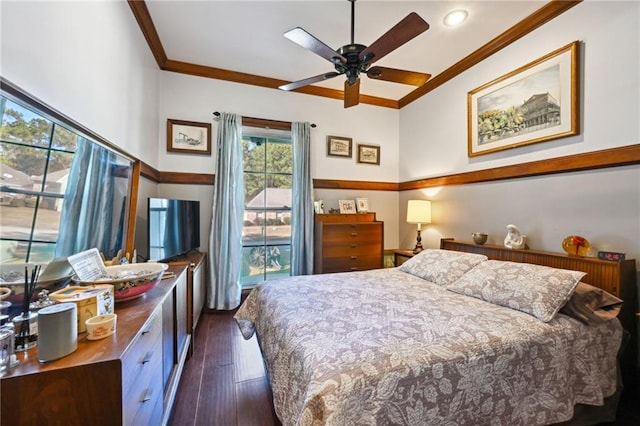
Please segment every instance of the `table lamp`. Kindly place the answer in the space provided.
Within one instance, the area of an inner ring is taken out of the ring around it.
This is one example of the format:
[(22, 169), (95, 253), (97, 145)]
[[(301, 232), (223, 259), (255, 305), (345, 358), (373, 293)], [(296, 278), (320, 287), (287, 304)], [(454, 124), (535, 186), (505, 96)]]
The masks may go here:
[(407, 210), (407, 222), (413, 224), (417, 224), (417, 234), (416, 245), (412, 253), (420, 253), (423, 249), (421, 242), (421, 225), (431, 223), (431, 202), (427, 200), (409, 200)]

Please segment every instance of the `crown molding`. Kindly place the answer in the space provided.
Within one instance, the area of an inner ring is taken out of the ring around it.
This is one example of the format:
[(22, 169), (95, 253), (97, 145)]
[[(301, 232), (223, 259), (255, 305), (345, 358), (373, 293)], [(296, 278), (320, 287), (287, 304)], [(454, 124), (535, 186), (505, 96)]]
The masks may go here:
[[(360, 103), (395, 109), (399, 109), (418, 99), (466, 70), (490, 56), (576, 5), (583, 0), (551, 0), (539, 9), (483, 46), (452, 66), (429, 80), (424, 84), (398, 100), (360, 94)], [(144, 0), (128, 0), (129, 5), (158, 65), (161, 70), (227, 81), (279, 90), (278, 86), (289, 83), (289, 81), (185, 62), (173, 60), (168, 58)], [(291, 91), (299, 93), (335, 99), (344, 100), (344, 91), (310, 85)]]

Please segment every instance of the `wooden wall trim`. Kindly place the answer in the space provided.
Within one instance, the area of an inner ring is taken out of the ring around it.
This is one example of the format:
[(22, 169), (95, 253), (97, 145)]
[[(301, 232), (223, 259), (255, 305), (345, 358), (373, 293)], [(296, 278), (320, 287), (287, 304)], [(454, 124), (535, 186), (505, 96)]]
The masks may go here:
[(362, 181), (346, 180), (314, 179), (313, 180), (314, 189), (337, 189), (360, 190), (387, 191), (399, 191), (399, 183), (385, 182)]
[(636, 164), (640, 164), (640, 144), (627, 146), (536, 161), (475, 171), (403, 182), (399, 184), (399, 191), (420, 189), (439, 186), (469, 184), (519, 178), (580, 171), (622, 166)]
[[(431, 91), (495, 53), (581, 2), (583, 0), (551, 0), (535, 12), (501, 34), (465, 58), (429, 80), (422, 86), (398, 100), (360, 94), (360, 103), (395, 109), (400, 109)], [(279, 90), (278, 86), (289, 83), (288, 81), (207, 66), (173, 60), (167, 57), (144, 0), (128, 0), (129, 5), (152, 52), (160, 69), (173, 72), (269, 88)], [(296, 89), (294, 92), (342, 100), (345, 93), (341, 90), (320, 87), (312, 85)]]
[[(536, 176), (606, 168), (640, 164), (640, 143), (626, 146), (524, 163), (481, 170), (427, 178), (397, 183), (388, 182), (320, 179), (314, 179), (314, 189), (365, 190), (378, 191), (400, 191), (413, 190), (440, 186), (469, 184)], [(146, 164), (141, 161), (140, 174), (145, 177), (157, 183), (215, 185), (215, 175), (211, 174), (167, 172), (161, 172)]]
[(416, 100), (494, 54), (556, 17), (583, 1), (581, 0), (552, 0), (520, 22), (496, 37), (469, 55), (429, 80), (423, 85), (409, 93), (398, 101), (400, 109)]
[(128, 3), (141, 30), (160, 69), (162, 69), (168, 59), (154, 24), (152, 20), (145, 2), (140, 0), (128, 0)]

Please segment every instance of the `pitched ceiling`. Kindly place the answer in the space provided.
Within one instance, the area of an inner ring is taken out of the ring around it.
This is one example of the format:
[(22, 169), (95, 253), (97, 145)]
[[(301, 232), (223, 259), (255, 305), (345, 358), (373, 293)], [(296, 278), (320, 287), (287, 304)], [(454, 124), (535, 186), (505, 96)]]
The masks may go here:
[[(302, 1), (182, 1), (149, 0), (128, 1), (161, 69), (274, 88), (283, 84), (334, 70), (331, 63), (285, 38), (282, 33), (296, 27), (301, 27), (335, 50), (351, 41), (351, 3), (346, 0)], [(369, 45), (411, 12), (416, 12), (431, 26), (428, 30), (378, 61), (376, 65), (431, 74), (432, 79), (420, 88), (362, 77), (360, 102), (395, 108), (400, 108), (573, 6), (580, 1), (554, 1), (530, 0), (508, 1), (443, 1), (357, 0), (355, 7), (355, 43)], [(330, 80), (299, 89), (300, 92), (342, 99), (343, 75)], [(442, 24), (446, 13), (455, 9), (466, 9), (470, 15), (462, 26), (451, 28)]]

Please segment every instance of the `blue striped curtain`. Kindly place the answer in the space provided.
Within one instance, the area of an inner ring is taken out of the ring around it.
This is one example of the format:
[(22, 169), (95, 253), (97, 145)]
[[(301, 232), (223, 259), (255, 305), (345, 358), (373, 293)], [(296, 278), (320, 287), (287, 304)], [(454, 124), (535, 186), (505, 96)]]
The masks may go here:
[(314, 221), (313, 196), (313, 186), (311, 174), (310, 145), (310, 123), (293, 122), (292, 127), (293, 161), (292, 208), (291, 232), (292, 234), (291, 275), (308, 275), (313, 273), (313, 243)]
[(242, 119), (239, 115), (227, 113), (221, 113), (218, 126), (217, 137), (217, 162), (212, 213), (212, 221), (209, 242), (209, 269), (211, 273), (211, 281), (209, 287), (207, 304), (210, 309), (223, 310), (235, 309), (240, 304), (241, 296), (241, 286), (240, 279), (242, 252), (242, 233), (244, 209), (244, 191), (242, 137)]
[[(107, 257), (113, 257), (121, 247), (121, 233), (116, 239), (112, 239), (114, 224), (120, 224), (124, 215), (124, 210), (113, 206), (115, 180), (114, 171), (117, 161), (116, 154), (105, 148), (82, 137), (78, 137), (77, 146), (69, 173), (60, 220), (59, 235), (55, 251), (55, 257), (65, 257), (95, 247)], [(113, 215), (114, 207), (120, 215), (115, 222)]]

